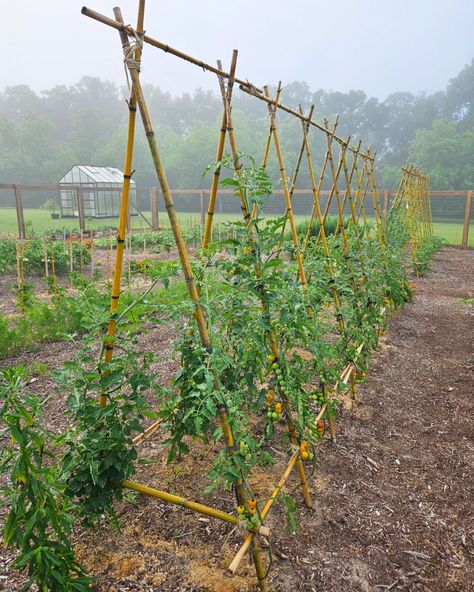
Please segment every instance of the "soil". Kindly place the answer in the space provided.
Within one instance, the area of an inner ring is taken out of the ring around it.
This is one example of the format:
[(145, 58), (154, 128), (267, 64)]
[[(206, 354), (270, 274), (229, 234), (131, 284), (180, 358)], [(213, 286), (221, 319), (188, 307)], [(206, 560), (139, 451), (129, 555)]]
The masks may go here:
[[(318, 447), (316, 469), (309, 481), (313, 497), (313, 509), (305, 508), (300, 492), (296, 490), (298, 533), (287, 534), (283, 504), (276, 504), (269, 515), (273, 562), (268, 585), (272, 592), (418, 591), (435, 592), (466, 592), (474, 590), (473, 452), (474, 328), (474, 274), (474, 252), (445, 248), (434, 256), (429, 274), (416, 280), (415, 301), (393, 314), (378, 352), (374, 354), (365, 382), (359, 385), (360, 403), (343, 407), (337, 423), (337, 442), (325, 438)], [(120, 532), (105, 524), (95, 531), (75, 530), (75, 546), (78, 557), (97, 578), (97, 592), (159, 591), (164, 592), (249, 592), (256, 589), (254, 569), (246, 558), (233, 578), (225, 572), (242, 539), (242, 534), (223, 523), (150, 498), (128, 495), (117, 507), (122, 526)], [(140, 456), (154, 460), (156, 464), (140, 466), (135, 480), (228, 511), (236, 511), (232, 493), (219, 490), (208, 497), (198, 493), (207, 485), (206, 474), (217, 450), (194, 442), (189, 457), (168, 467), (159, 432), (140, 446)], [(169, 356), (172, 327), (150, 327), (139, 345), (161, 354), (156, 370), (165, 383), (178, 367)], [(1, 364), (45, 362), (52, 370), (74, 354), (75, 344), (46, 344), (39, 350)], [(286, 467), (288, 457), (284, 448), (275, 455), (278, 460), (271, 469), (255, 471), (250, 484), (259, 498), (264, 500)], [(19, 592), (24, 579), (11, 568), (12, 556), (0, 546), (0, 590)], [(64, 424), (64, 400), (56, 393), (46, 407), (48, 426), (60, 429)], [(55, 386), (48, 373), (35, 376), (31, 388), (42, 394), (55, 393)], [(290, 492), (297, 484), (293, 475), (286, 490)]]

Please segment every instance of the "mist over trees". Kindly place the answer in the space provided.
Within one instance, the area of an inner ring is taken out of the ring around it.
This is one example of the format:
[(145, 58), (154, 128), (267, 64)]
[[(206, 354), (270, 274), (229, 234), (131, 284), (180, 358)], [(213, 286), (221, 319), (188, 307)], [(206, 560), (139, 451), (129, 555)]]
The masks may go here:
[[(306, 111), (314, 102), (316, 119), (321, 122), (327, 118), (331, 126), (337, 113), (341, 116), (337, 134), (344, 137), (351, 134), (354, 141), (362, 140), (365, 148), (369, 143), (377, 152), (379, 183), (386, 187), (395, 187), (399, 179), (399, 167), (408, 160), (420, 166), (431, 176), (433, 189), (463, 189), (474, 187), (474, 59), (443, 90), (430, 95), (399, 92), (392, 94), (382, 101), (355, 90), (348, 92), (317, 90), (313, 92), (305, 82), (291, 82), (284, 87), (281, 101), (294, 108), (301, 104)], [(84, 77), (74, 86), (60, 85), (37, 94), (25, 85), (7, 87), (0, 95), (0, 182), (35, 183), (55, 183), (73, 164), (90, 164), (122, 168), (128, 110), (125, 102), (129, 90), (98, 78)], [(173, 96), (148, 83), (143, 85), (153, 119), (171, 187), (178, 188), (207, 188), (211, 181), (202, 177), (204, 166), (214, 160), (222, 110), (222, 101), (214, 92), (198, 89), (192, 94)], [(249, 151), (258, 159), (262, 157), (268, 131), (267, 109), (264, 103), (236, 89), (233, 101), (233, 116), (240, 150)], [(296, 119), (279, 112), (280, 134), (289, 175), (301, 143), (301, 125)], [(136, 181), (143, 186), (157, 184), (146, 141), (139, 124), (137, 128), (134, 164)], [(312, 134), (313, 155), (322, 160), (325, 148), (323, 134)], [(310, 187), (307, 171), (303, 165), (298, 186)], [(268, 169), (276, 181), (280, 177), (274, 158)]]

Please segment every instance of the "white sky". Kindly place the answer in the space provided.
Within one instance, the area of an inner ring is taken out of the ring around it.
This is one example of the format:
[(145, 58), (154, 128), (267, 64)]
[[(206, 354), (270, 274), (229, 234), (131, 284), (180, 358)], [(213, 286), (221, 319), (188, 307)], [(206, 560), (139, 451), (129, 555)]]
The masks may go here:
[[(306, 80), (312, 89), (340, 90), (363, 89), (368, 95), (383, 98), (393, 91), (430, 92), (442, 89), (474, 55), (474, 0), (311, 0), (239, 0), (232, 2), (217, 0), (148, 0), (145, 21), (148, 34), (175, 47), (213, 64), (219, 57), (228, 65), (232, 48), (239, 49), (238, 76), (258, 84)], [(88, 7), (112, 17), (113, 0), (0, 0), (2, 19), (0, 89), (25, 82), (37, 91), (59, 84), (74, 84), (83, 75), (94, 75), (123, 85), (124, 75), (118, 33), (81, 15), (80, 10), (85, 1)], [(215, 77), (158, 50), (147, 46), (144, 56), (143, 79), (173, 93), (191, 91), (198, 86), (217, 89)], [(120, 3), (126, 22), (135, 24), (137, 0), (114, 0)]]

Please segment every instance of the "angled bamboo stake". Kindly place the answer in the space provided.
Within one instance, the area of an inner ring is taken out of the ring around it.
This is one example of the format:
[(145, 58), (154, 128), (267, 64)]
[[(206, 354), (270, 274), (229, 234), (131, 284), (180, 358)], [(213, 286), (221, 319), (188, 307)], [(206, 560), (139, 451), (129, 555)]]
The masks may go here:
[[(300, 455), (300, 451), (296, 450), (293, 454), (285, 471), (262, 510), (261, 513), (262, 518), (266, 518), (275, 500), (277, 499), (278, 495), (286, 482)], [(228, 568), (231, 573), (235, 573), (240, 563), (252, 542), (255, 533), (250, 533), (246, 538), (244, 542)]]
[[(227, 119), (228, 133), (234, 164), (234, 168), (237, 176), (241, 176), (241, 171), (242, 165), (240, 161), (235, 133), (232, 122), (230, 106), (225, 95), (223, 95), (224, 108), (227, 110)], [(280, 349), (276, 341), (275, 335), (271, 325), (265, 287), (261, 284), (260, 291), (260, 297), (262, 310), (267, 317), (267, 321), (270, 328), (267, 331), (270, 349), (272, 353), (276, 358), (280, 358)], [(292, 411), (289, 400), (283, 392), (280, 392), (280, 396), (284, 408), (290, 439), (293, 445), (298, 446), (300, 445), (298, 434), (292, 416)], [(297, 467), (306, 505), (311, 507), (311, 499), (309, 491), (303, 462), (299, 459), (297, 463)], [(251, 237), (256, 232), (251, 223), (251, 216), (243, 192), (239, 191), (244, 222), (251, 233)], [(255, 267), (255, 272), (258, 279), (261, 279), (261, 270), (256, 262)]]
[[(128, 106), (129, 112), (126, 149), (123, 174), (122, 197), (120, 207), (115, 261), (110, 308), (110, 315), (107, 332), (107, 339), (105, 346), (104, 362), (107, 366), (112, 360), (114, 343), (116, 332), (116, 311), (118, 307), (121, 289), (121, 283), (127, 224), (131, 181), (136, 117), (136, 106), (135, 89), (132, 83)], [(138, 35), (142, 35), (144, 24), (144, 18), (145, 0), (139, 0), (139, 6), (137, 24)], [(140, 68), (141, 50), (137, 45), (133, 55), (134, 65), (137, 76)], [(130, 48), (127, 36), (120, 32), (120, 37), (124, 51), (129, 52)], [(120, 8), (114, 8), (114, 15), (118, 23), (124, 24)], [(107, 402), (106, 396), (101, 392), (99, 399), (100, 404), (103, 408)]]
[[(293, 196), (296, 186), (296, 184), (302, 161), (305, 150), (305, 139), (303, 134), (301, 146), (296, 160), (295, 167), (289, 188), (290, 198), (291, 203), (293, 203)], [(312, 105), (307, 119), (311, 120), (314, 110), (314, 105)], [(285, 218), (281, 233), (283, 238), (285, 232), (287, 220)], [(303, 126), (308, 124), (302, 120), (302, 121)], [(302, 108), (300, 104), (299, 106), (300, 112), (302, 112)]]
[[(299, 280), (305, 292), (307, 291), (307, 281), (303, 261), (303, 256), (300, 247), (292, 205), (291, 198), (288, 187), (286, 172), (276, 122), (275, 111), (275, 107), (269, 104), (268, 108), (270, 119), (270, 125), (271, 135), (273, 138), (277, 156), (281, 178), (281, 181), (285, 199), (286, 215), (289, 221), (293, 245), (295, 250), (299, 274)], [(278, 98), (281, 91), (281, 83), (280, 81), (275, 100), (275, 105), (278, 101)], [(264, 89), (265, 94), (268, 98), (269, 94), (268, 88), (266, 85)]]
[[(342, 206), (344, 212), (344, 210), (348, 200), (351, 216), (349, 219), (353, 226), (357, 224), (352, 193), (352, 182), (354, 174), (357, 169), (357, 158), (358, 160), (361, 145), (361, 141), (359, 141), (356, 151), (353, 155), (353, 160), (350, 173), (347, 164), (345, 151), (342, 155), (344, 178), (345, 178), (346, 188)], [(338, 219), (336, 227), (335, 234), (338, 233), (340, 221)]]
[[(202, 345), (208, 354), (212, 354), (212, 348), (203, 309), (201, 305), (188, 254), (183, 238), (166, 174), (161, 158), (152, 124), (140, 82), (138, 72), (130, 58), (130, 53), (127, 46), (123, 46), (124, 55), (127, 68), (133, 83), (134, 92), (144, 127), (156, 173), (160, 184), (168, 216), (173, 233), (190, 298), (194, 305), (194, 313)], [(227, 408), (223, 403), (218, 403), (217, 408), (222, 429), (231, 460), (234, 459), (235, 441), (229, 421)], [(263, 566), (259, 547), (255, 545), (253, 551), (253, 557), (261, 592), (267, 592), (266, 575)], [(239, 476), (234, 483), (238, 504), (247, 507), (247, 488), (244, 479)], [(215, 372), (215, 388), (220, 388)], [(136, 44), (140, 45), (141, 41), (138, 37)]]
[[(310, 179), (313, 195), (313, 210), (316, 214), (320, 230), (320, 235), (326, 262), (327, 272), (330, 280), (331, 292), (336, 312), (336, 318), (340, 335), (344, 339), (346, 339), (345, 321), (341, 311), (341, 304), (339, 294), (336, 286), (333, 266), (331, 260), (331, 255), (325, 231), (323, 218), (319, 201), (319, 194), (321, 183), (316, 184), (314, 172), (313, 161), (308, 136), (309, 127), (303, 120), (303, 135)], [(333, 418), (328, 415), (328, 423), (331, 437), (334, 441), (335, 435), (335, 428)], [(327, 405), (328, 392), (323, 384), (323, 389)]]
[[(216, 161), (217, 165), (214, 171), (213, 176), (205, 225), (204, 234), (202, 241), (202, 248), (205, 249), (209, 245), (212, 229), (216, 198), (219, 184), (221, 168), (221, 163), (224, 151), (227, 128), (227, 115), (225, 107), (223, 112), (218, 144), (216, 155)], [(227, 99), (230, 103), (232, 93), (233, 83), (233, 77), (229, 79), (227, 88), (225, 88), (223, 77), (218, 77), (222, 94), (227, 93)], [(218, 62), (218, 68), (222, 70), (221, 62)], [(237, 59), (237, 52), (235, 52), (236, 57)]]
[[(320, 204), (319, 200), (329, 158), (329, 154), (330, 146), (326, 150), (315, 193), (313, 189), (313, 204), (307, 233), (303, 245), (303, 249), (306, 250), (311, 236), (311, 231), (315, 216), (316, 216), (316, 207), (320, 208)], [(336, 129), (340, 118), (337, 115), (333, 127), (333, 133), (329, 135), (331, 145), (335, 135)], [(324, 225), (325, 217), (321, 216), (321, 220), (318, 219), (320, 226), (317, 242), (319, 242), (321, 234), (321, 229)], [(309, 121), (308, 123), (308, 128), (306, 135), (309, 133)], [(307, 153), (309, 148), (309, 143), (308, 143)], [(328, 198), (328, 204), (330, 199)]]

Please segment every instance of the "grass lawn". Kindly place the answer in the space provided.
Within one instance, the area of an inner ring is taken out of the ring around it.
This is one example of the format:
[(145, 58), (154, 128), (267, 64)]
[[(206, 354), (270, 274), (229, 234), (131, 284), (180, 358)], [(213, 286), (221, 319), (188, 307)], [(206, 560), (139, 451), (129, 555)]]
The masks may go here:
[[(67, 228), (73, 228), (79, 230), (79, 220), (76, 218), (52, 219), (48, 210), (40, 209), (30, 209), (24, 208), (24, 214), (25, 224), (32, 222), (34, 231), (41, 233), (48, 230)], [(0, 234), (17, 234), (18, 230), (16, 212), (15, 208), (2, 208), (0, 211)], [(86, 228), (91, 228), (95, 229), (107, 227), (116, 227), (118, 218), (108, 218), (106, 219), (86, 219)], [(132, 221), (133, 227), (144, 227), (147, 225), (141, 217), (133, 216)], [(146, 217), (150, 218), (150, 213), (145, 213)]]
[[(460, 246), (462, 241), (463, 225), (462, 223), (450, 222), (434, 222), (433, 225), (435, 234), (445, 239), (447, 244), (451, 245)], [(471, 220), (468, 244), (469, 247), (474, 248), (474, 225)]]
[[(67, 228), (79, 229), (78, 219), (72, 219), (68, 218), (55, 220), (51, 219), (50, 214), (47, 210), (39, 209), (24, 209), (25, 223), (31, 221), (35, 231), (40, 233), (47, 230)], [(434, 230), (437, 235), (445, 239), (447, 244), (460, 246), (462, 237), (462, 224), (454, 222), (434, 222)], [(0, 213), (0, 235), (11, 234), (17, 235), (17, 222), (15, 208), (1, 208)], [(86, 220), (86, 228), (98, 229), (117, 226), (118, 218), (109, 218), (107, 219), (94, 219)], [(200, 213), (177, 213), (183, 229), (200, 223)], [(239, 214), (215, 214), (215, 222), (224, 222), (241, 218)], [(149, 228), (140, 216), (133, 216), (132, 221), (132, 228)], [(168, 219), (164, 213), (160, 211), (160, 226), (169, 227)], [(469, 246), (474, 248), (474, 230), (472, 223), (469, 239)], [(151, 212), (143, 212), (147, 219), (151, 220)], [(302, 221), (305, 217), (297, 215), (297, 222)]]

